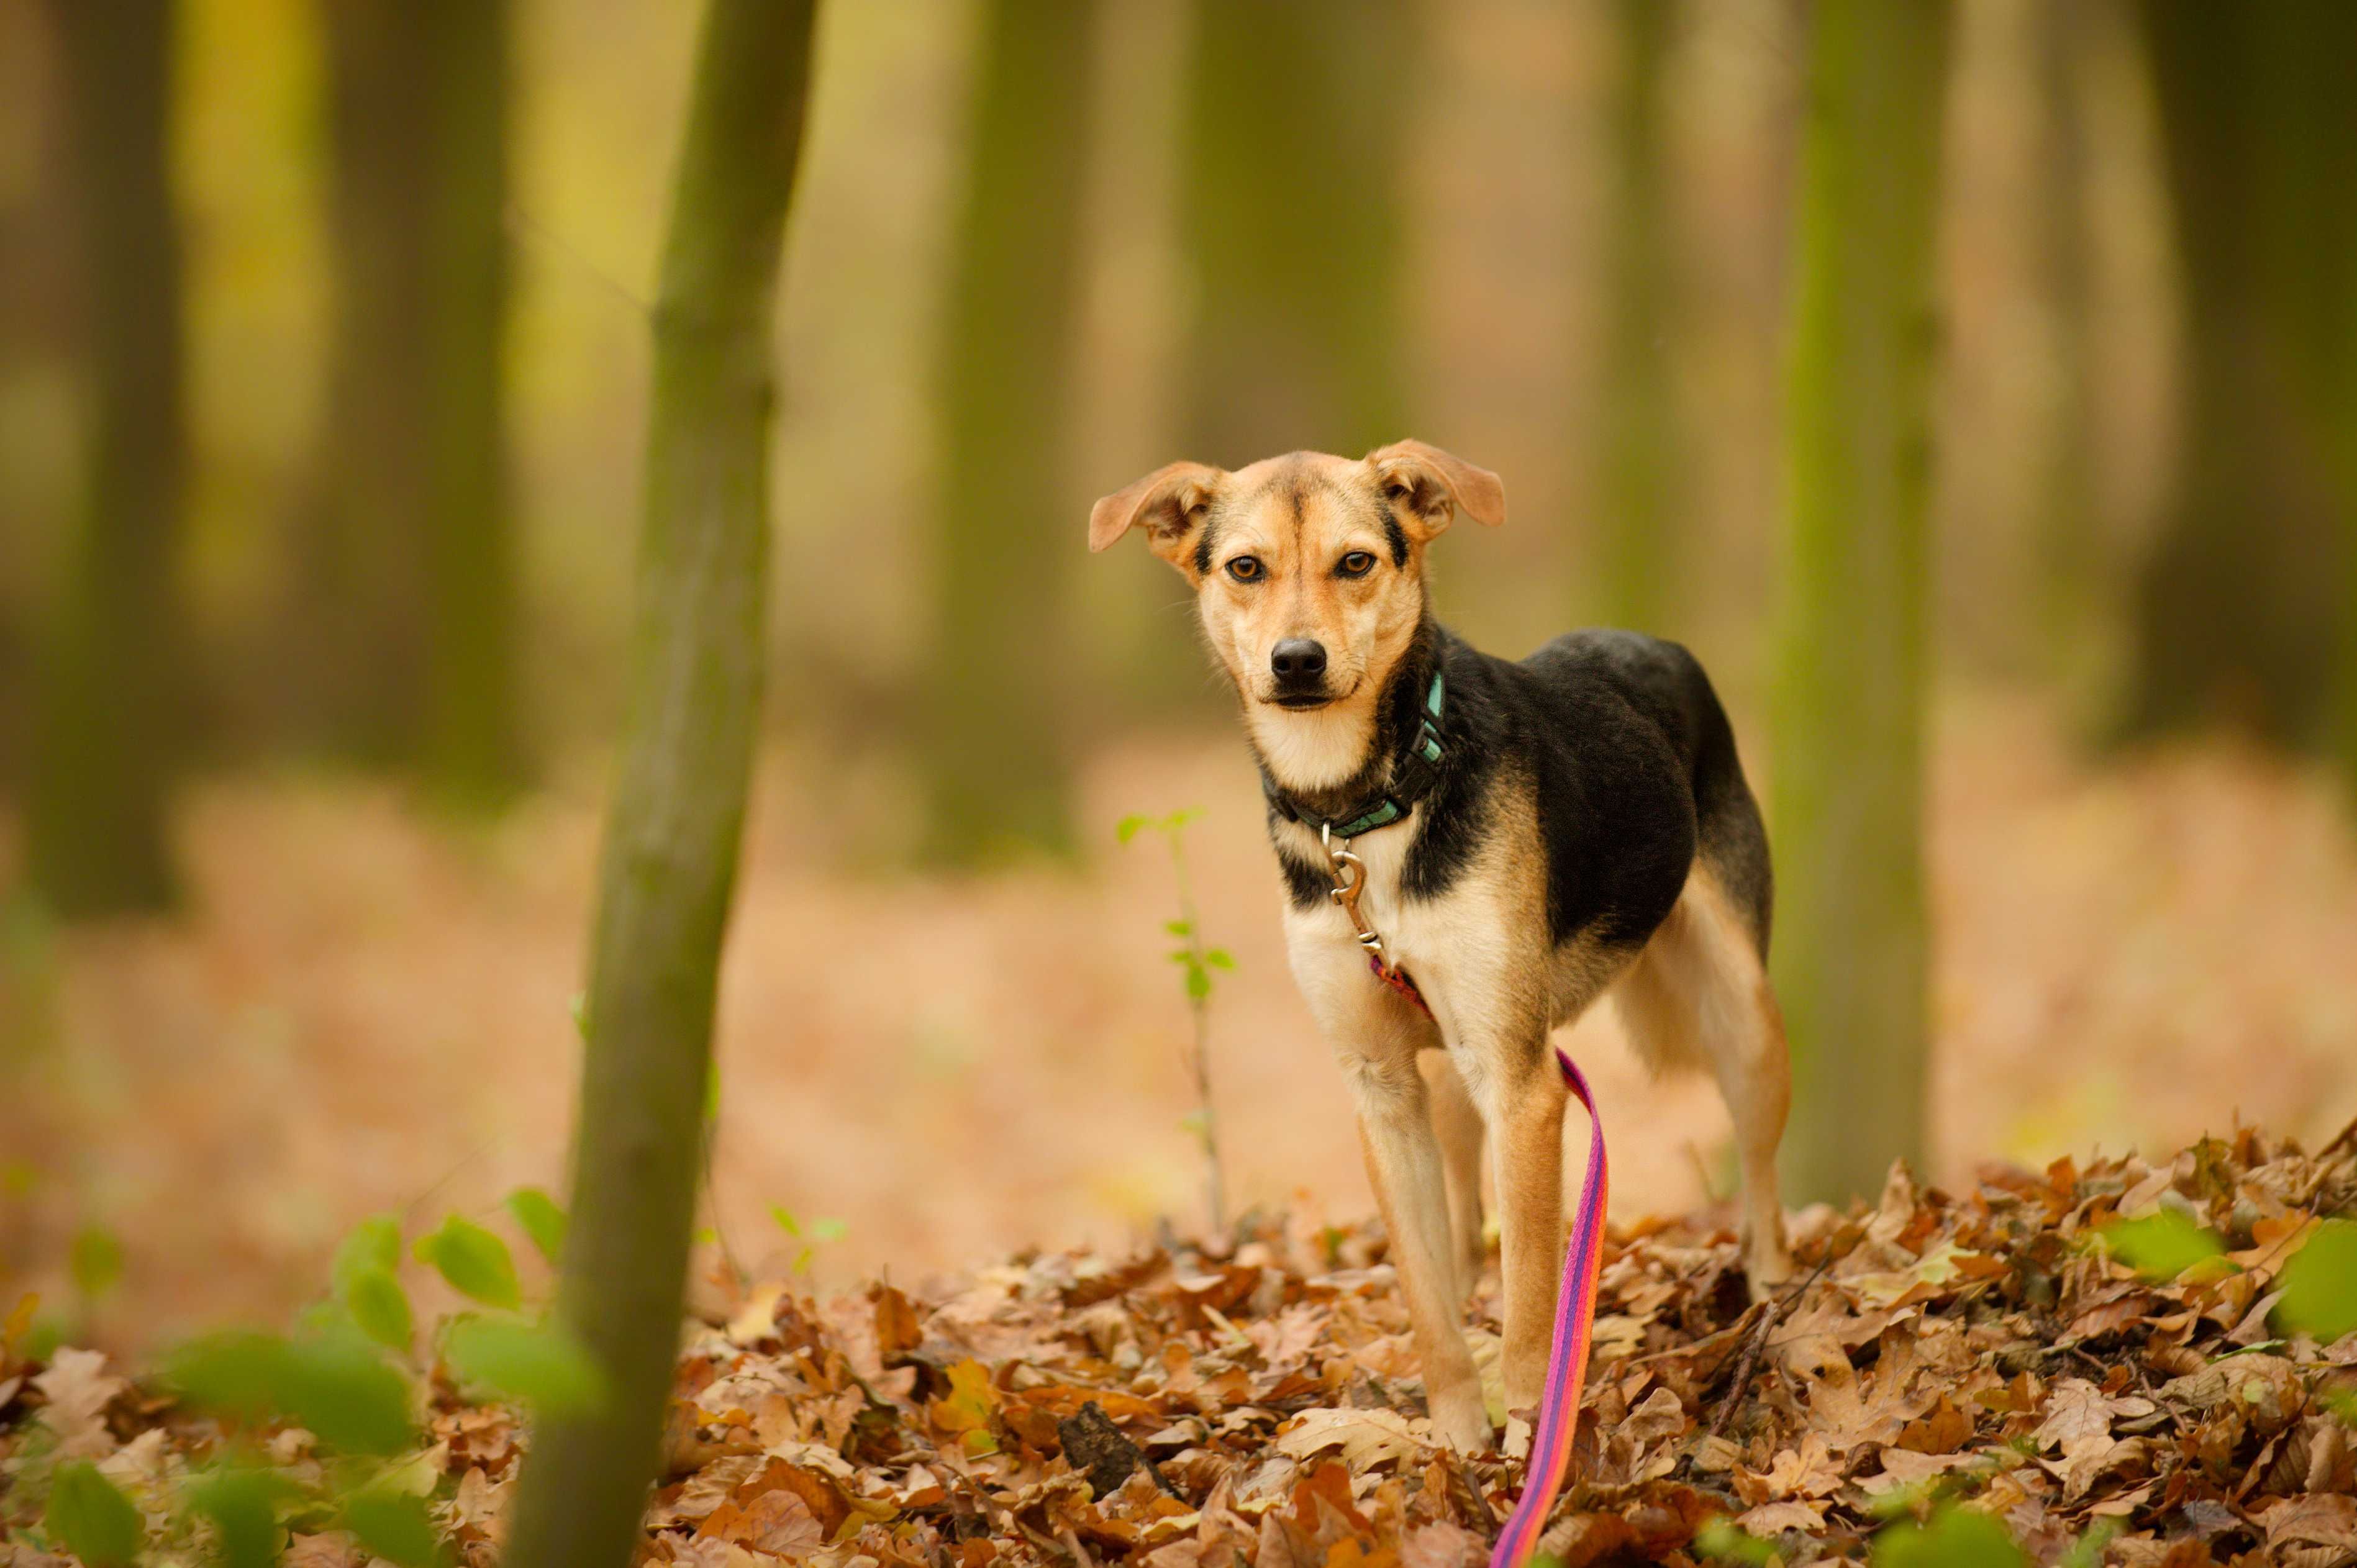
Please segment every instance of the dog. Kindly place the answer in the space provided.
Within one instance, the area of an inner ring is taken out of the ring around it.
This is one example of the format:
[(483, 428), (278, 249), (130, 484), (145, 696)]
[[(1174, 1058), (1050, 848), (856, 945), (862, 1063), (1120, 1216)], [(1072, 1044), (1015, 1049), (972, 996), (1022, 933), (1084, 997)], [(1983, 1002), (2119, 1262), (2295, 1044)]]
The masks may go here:
[(1292, 971), (1353, 1092), (1366, 1166), (1385, 1222), (1437, 1434), (1461, 1452), (1486, 1450), (1492, 1434), (1459, 1314), (1484, 1259), (1480, 1183), (1485, 1140), (1492, 1144), (1501, 1241), (1506, 1453), (1523, 1453), (1545, 1375), (1566, 1242), (1561, 1160), (1566, 1096), (1547, 1037), (1609, 995), (1640, 1058), (1655, 1069), (1700, 1065), (1713, 1072), (1731, 1112), (1744, 1188), (1744, 1265), (1756, 1297), (1792, 1272), (1774, 1162), (1791, 1094), (1785, 1036), (1765, 968), (1772, 896), (1767, 837), (1726, 715), (1700, 664), (1681, 646), (1626, 630), (1576, 631), (1514, 662), (1479, 652), (1434, 621), (1426, 553), (1459, 511), (1492, 527), (1504, 521), (1504, 489), (1497, 475), (1412, 439), (1359, 459), (1300, 451), (1232, 470), (1175, 462), (1095, 502), (1089, 523), (1092, 552), (1135, 530), (1192, 585), (1202, 633), (1234, 687), (1268, 801), (1268, 830), (1289, 894), (1285, 927)]

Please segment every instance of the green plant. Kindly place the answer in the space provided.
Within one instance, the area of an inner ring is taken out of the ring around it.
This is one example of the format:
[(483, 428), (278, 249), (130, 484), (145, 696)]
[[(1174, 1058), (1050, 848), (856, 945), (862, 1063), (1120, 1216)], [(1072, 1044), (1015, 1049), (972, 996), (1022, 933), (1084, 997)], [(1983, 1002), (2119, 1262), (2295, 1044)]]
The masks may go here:
[(1184, 943), (1168, 953), (1169, 961), (1181, 967), (1192, 1026), (1191, 1064), (1200, 1102), (1186, 1122), (1199, 1139), (1206, 1159), (1209, 1219), (1215, 1232), (1226, 1230), (1226, 1207), (1218, 1149), (1211, 1072), (1209, 1006), (1213, 989), (1213, 970), (1233, 970), (1233, 958), (1223, 949), (1204, 947), (1189, 877), (1183, 840), (1184, 828), (1200, 814), (1197, 809), (1182, 809), (1160, 817), (1134, 814), (1123, 819), (1116, 828), (1119, 842), (1126, 846), (1142, 830), (1158, 832), (1167, 843), (1174, 875), (1179, 916), (1164, 923), (1166, 931)]
[(817, 1245), (839, 1240), (847, 1233), (847, 1224), (840, 1219), (825, 1217), (802, 1219), (781, 1204), (772, 1203), (769, 1211), (772, 1219), (790, 1239), (802, 1244), (792, 1267), (797, 1273), (808, 1273)]

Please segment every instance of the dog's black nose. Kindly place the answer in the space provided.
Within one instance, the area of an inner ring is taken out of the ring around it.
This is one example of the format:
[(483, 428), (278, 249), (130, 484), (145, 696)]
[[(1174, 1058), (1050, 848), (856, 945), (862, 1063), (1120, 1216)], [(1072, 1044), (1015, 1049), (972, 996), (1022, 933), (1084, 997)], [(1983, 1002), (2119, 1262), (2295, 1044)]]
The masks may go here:
[(1282, 640), (1275, 645), (1271, 653), (1271, 670), (1280, 682), (1291, 684), (1311, 682), (1322, 678), (1327, 667), (1327, 653), (1322, 644), (1313, 639), (1297, 638)]

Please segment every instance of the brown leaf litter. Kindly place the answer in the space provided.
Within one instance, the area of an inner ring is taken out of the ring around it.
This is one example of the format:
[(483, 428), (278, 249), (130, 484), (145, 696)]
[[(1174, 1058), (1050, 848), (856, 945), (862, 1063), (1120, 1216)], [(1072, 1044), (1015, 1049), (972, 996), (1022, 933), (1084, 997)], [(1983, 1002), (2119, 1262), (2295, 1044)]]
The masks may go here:
[[(2343, 1142), (2319, 1157), (2248, 1129), (2152, 1165), (2136, 1157), (1985, 1171), (1968, 1192), (1925, 1189), (1897, 1169), (1875, 1208), (1801, 1217), (1802, 1275), (1781, 1300), (1749, 1305), (1733, 1234), (1702, 1219), (1652, 1220), (1610, 1239), (1602, 1274), (1597, 1354), (1568, 1484), (1542, 1545), (1566, 1563), (1695, 1560), (1697, 1530), (1725, 1519), (1792, 1562), (1860, 1556), (1881, 1522), (1950, 1498), (1999, 1519), (2035, 1561), (2051, 1562), (2102, 1530), (2101, 1562), (2171, 1568), (2262, 1563), (2324, 1568), (2357, 1561), (2357, 1333), (2323, 1345), (2273, 1318), (2277, 1271), (2320, 1219), (2357, 1206), (2357, 1151)], [(854, 1568), (1136, 1564), (1156, 1568), (1451, 1568), (1480, 1563), (1523, 1479), (1499, 1455), (1458, 1456), (1435, 1443), (1383, 1237), (1374, 1229), (1304, 1233), (1250, 1219), (1223, 1247), (1167, 1242), (1132, 1256), (1034, 1252), (924, 1292), (879, 1282), (823, 1305), (776, 1285), (742, 1293), (687, 1338), (640, 1561), (727, 1568), (789, 1563)], [(0, 1454), (21, 1453), (33, 1428), (87, 1455), (146, 1504), (219, 1435), (73, 1351), (61, 1351), (0, 1407)], [(438, 1381), (425, 1454), (436, 1518), (461, 1561), (491, 1563), (525, 1434), (512, 1412), (465, 1404)], [(2138, 1277), (2095, 1240), (2103, 1226), (2169, 1207), (2215, 1229), (2229, 1255), (2167, 1283)], [(300, 1562), (357, 1565), (361, 1554), (332, 1532), (297, 1541)], [(1477, 1345), (1496, 1332), (1494, 1279), (1470, 1314)], [(0, 1563), (48, 1563), (28, 1547), (0, 1547)], [(305, 1434), (281, 1434), (280, 1451), (303, 1463)]]

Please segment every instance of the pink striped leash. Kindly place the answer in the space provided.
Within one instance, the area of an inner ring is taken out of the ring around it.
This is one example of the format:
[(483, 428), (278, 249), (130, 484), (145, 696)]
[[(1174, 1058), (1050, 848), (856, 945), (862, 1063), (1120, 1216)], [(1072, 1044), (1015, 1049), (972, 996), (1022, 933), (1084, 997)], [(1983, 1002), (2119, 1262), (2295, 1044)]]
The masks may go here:
[(1559, 1049), (1555, 1053), (1566, 1083), (1590, 1116), (1590, 1136), (1583, 1186), (1568, 1248), (1557, 1304), (1549, 1369), (1527, 1464), (1523, 1491), (1492, 1550), (1490, 1568), (1523, 1568), (1531, 1559), (1570, 1466), (1571, 1451), (1584, 1391), (1586, 1369), (1591, 1347), (1605, 1227), (1609, 1176), (1604, 1138), (1590, 1087), (1572, 1058)]
[[(1563, 1077), (1589, 1116), (1590, 1136), (1583, 1186), (1561, 1281), (1546, 1382), (1526, 1465), (1524, 1490), (1492, 1550), (1490, 1568), (1526, 1568), (1568, 1472), (1592, 1339), (1607, 1207), (1609, 1174), (1604, 1139), (1591, 1089), (1574, 1059), (1559, 1048), (1555, 1052)], [(1373, 976), (1431, 1016), (1432, 1009), (1411, 977), (1379, 956), (1380, 945), (1358, 913), (1355, 883), (1342, 883), (1335, 893), (1359, 929)]]

